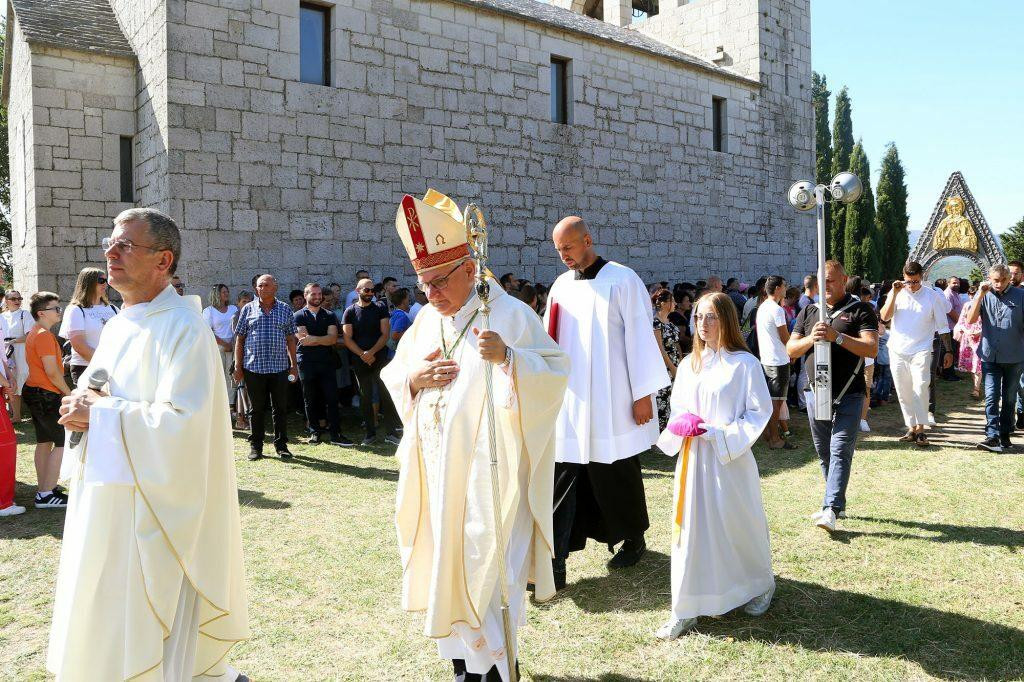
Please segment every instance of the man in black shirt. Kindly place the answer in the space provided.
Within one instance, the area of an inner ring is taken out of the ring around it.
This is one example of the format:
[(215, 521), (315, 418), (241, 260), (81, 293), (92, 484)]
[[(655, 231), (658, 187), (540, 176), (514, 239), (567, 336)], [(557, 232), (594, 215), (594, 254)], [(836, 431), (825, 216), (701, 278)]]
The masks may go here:
[(386, 346), (390, 333), (390, 314), (385, 306), (374, 301), (374, 286), (371, 279), (363, 279), (357, 285), (358, 299), (343, 312), (342, 322), (345, 346), (355, 355), (353, 367), (360, 393), (360, 406), (366, 428), (366, 436), (361, 445), (372, 445), (376, 439), (376, 429), (373, 408), (375, 385), (380, 399), (380, 411), (386, 427), (385, 441), (395, 445), (401, 443), (397, 431), (399, 419), (388, 391), (380, 379), (380, 372), (386, 364)]
[(354, 443), (340, 432), (338, 401), (333, 348), (338, 338), (338, 327), (337, 320), (333, 313), (321, 307), (322, 299), (322, 289), (317, 283), (309, 283), (302, 292), (307, 305), (294, 313), (298, 341), (297, 358), (306, 418), (309, 426), (311, 443), (319, 442), (325, 426), (329, 428), (331, 445), (350, 446)]
[(830, 532), (835, 530), (836, 518), (845, 518), (846, 492), (866, 389), (864, 377), (864, 358), (874, 358), (878, 348), (878, 318), (871, 305), (846, 292), (848, 278), (842, 265), (836, 261), (827, 261), (825, 265), (824, 299), (827, 323), (819, 322), (818, 304), (811, 304), (802, 309), (798, 315), (787, 348), (789, 358), (808, 357), (804, 364), (808, 373), (813, 371), (813, 345), (818, 339), (831, 342), (831, 379), (833, 406), (832, 415), (814, 415), (814, 397), (809, 392), (814, 385), (809, 373), (806, 399), (812, 437), (826, 483), (826, 490), (822, 509), (812, 516), (816, 525)]

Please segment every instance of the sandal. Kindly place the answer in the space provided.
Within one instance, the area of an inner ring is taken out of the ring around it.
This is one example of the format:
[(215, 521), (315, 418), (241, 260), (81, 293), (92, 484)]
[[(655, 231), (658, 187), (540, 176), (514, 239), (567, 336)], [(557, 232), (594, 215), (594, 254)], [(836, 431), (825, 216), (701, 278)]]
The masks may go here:
[(898, 439), (899, 442), (912, 443), (916, 441), (917, 437), (917, 433), (909, 430), (906, 434)]
[(928, 447), (930, 444), (927, 437), (924, 432), (920, 432), (916, 434), (914, 444), (920, 447)]

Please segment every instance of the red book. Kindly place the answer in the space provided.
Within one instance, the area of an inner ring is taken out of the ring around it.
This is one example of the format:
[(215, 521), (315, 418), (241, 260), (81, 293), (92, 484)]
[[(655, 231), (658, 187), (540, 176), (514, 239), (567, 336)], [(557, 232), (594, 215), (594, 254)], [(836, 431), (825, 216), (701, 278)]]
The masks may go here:
[(558, 331), (560, 308), (558, 303), (552, 300), (549, 300), (548, 305), (549, 309), (548, 332), (549, 336), (558, 344)]

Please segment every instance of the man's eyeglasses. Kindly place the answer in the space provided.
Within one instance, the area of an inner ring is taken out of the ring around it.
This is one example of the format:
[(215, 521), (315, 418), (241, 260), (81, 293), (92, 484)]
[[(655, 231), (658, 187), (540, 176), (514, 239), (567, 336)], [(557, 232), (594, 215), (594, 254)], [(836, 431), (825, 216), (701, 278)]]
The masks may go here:
[(152, 250), (160, 250), (155, 247), (141, 244), (136, 244), (130, 240), (126, 239), (119, 239), (105, 238), (101, 240), (101, 245), (104, 253), (107, 253), (116, 248), (125, 254), (130, 254), (133, 248), (142, 248)]
[(417, 282), (415, 286), (420, 291), (426, 293), (428, 288), (439, 291), (442, 290), (448, 286), (450, 276), (466, 261), (464, 260), (458, 263), (445, 275), (441, 277), (435, 278), (428, 282)]
[(12, 301), (22, 301), (23, 299), (22, 297), (18, 296), (19, 297), (12, 296), (7, 298), (7, 300)]
[(54, 306), (56, 307), (41, 309), (44, 311), (53, 311), (59, 313), (63, 310), (61, 306)]

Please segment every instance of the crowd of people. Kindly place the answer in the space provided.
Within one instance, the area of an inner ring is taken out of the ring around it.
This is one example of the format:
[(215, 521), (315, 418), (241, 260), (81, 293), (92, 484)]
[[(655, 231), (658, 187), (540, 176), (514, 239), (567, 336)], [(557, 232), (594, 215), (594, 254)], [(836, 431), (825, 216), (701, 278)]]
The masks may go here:
[[(341, 425), (359, 422), (365, 447), (382, 440), (397, 447), (396, 525), (403, 562), (402, 608), (425, 612), (424, 629), (460, 680), (508, 680), (529, 586), (541, 602), (569, 584), (569, 558), (592, 540), (608, 547), (612, 571), (633, 566), (645, 555), (649, 519), (640, 456), (654, 447), (677, 460), (673, 487), (670, 615), (655, 636), (670, 641), (693, 628), (698, 619), (741, 608), (754, 617), (769, 610), (775, 590), (767, 521), (752, 446), (793, 450), (792, 411), (806, 412), (825, 487), (811, 521), (830, 533), (846, 515), (846, 495), (858, 433), (869, 430), (869, 408), (897, 399), (907, 428), (899, 441), (926, 449), (935, 420), (935, 381), (959, 381), (955, 367), (972, 374), (975, 396), (985, 398), (985, 451), (1007, 452), (1014, 429), (1023, 427), (1021, 378), (1024, 361), (1024, 269), (1019, 262), (991, 266), (986, 279), (967, 286), (959, 277), (926, 285), (920, 263), (907, 262), (899, 280), (870, 284), (831, 260), (797, 287), (775, 274), (748, 285), (735, 278), (645, 285), (632, 269), (602, 257), (584, 220), (570, 215), (553, 227), (552, 246), (567, 269), (548, 288), (507, 274), (492, 283), (488, 316), (481, 316), (478, 263), (472, 259), (461, 214), (448, 197), (429, 191), (422, 201), (405, 196), (395, 223), (417, 276), (413, 289), (358, 271), (351, 291), (312, 282), (281, 300), (273, 273), (252, 277), (252, 293), (212, 286), (203, 308), (176, 273), (181, 238), (173, 219), (153, 209), (129, 209), (115, 219), (113, 236), (102, 241), (108, 269), (82, 269), (66, 310), (54, 292), (34, 292), (24, 312), (19, 291), (5, 292), (0, 383), (16, 423), (27, 407), (36, 435), (37, 508), (68, 508), (48, 666), (59, 674), (91, 659), (111, 671), (139, 673), (164, 665), (165, 679), (185, 679), (187, 670), (216, 670), (220, 680), (245, 680), (224, 661), (231, 644), (249, 636), (230, 427), (249, 429), (249, 461), (262, 459), (269, 415), (276, 455), (289, 460), (288, 409), (301, 405), (309, 442), (353, 446)], [(14, 461), (1, 460), (0, 516), (25, 512), (13, 501)], [(813, 354), (818, 343), (830, 344), (830, 403), (823, 406)], [(70, 495), (59, 486), (66, 431), (85, 433), (85, 446), (70, 438)], [(108, 280), (123, 294), (123, 312), (107, 296)], [(159, 569), (144, 579), (141, 565)]]

